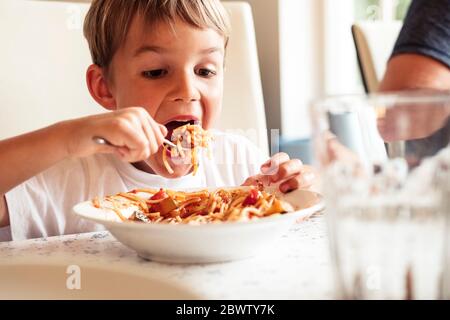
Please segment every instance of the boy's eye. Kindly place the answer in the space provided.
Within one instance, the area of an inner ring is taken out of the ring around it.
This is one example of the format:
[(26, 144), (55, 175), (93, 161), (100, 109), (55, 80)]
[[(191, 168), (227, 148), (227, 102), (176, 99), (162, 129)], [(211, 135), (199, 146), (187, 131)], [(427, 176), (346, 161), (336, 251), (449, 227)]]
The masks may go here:
[(167, 74), (167, 70), (161, 69), (154, 69), (156, 70), (143, 71), (142, 74), (145, 77), (151, 79), (156, 79), (161, 77)]
[(216, 75), (216, 72), (208, 69), (202, 68), (197, 71), (198, 75), (202, 76), (203, 77), (212, 77)]

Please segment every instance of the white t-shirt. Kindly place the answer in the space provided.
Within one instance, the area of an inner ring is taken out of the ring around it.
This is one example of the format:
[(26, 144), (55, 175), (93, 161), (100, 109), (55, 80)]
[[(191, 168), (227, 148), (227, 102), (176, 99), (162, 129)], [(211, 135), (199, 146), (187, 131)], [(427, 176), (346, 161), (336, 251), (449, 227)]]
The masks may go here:
[(147, 173), (139, 170), (129, 163), (124, 162), (112, 155), (97, 155), (86, 158), (65, 160), (21, 184), (6, 194), (6, 199), (9, 211), (10, 227), (0, 229), (0, 240), (21, 240), (25, 239), (103, 230), (103, 227), (80, 218), (72, 212), (73, 206), (80, 202), (92, 199), (97, 196), (102, 196), (144, 187), (180, 189), (184, 188), (237, 186), (242, 184), (248, 177), (257, 174), (264, 160), (259, 149), (243, 136), (225, 134), (220, 132), (214, 132), (214, 142), (211, 148), (211, 159), (208, 158), (206, 152), (201, 152), (199, 156), (200, 165), (196, 176), (189, 175), (176, 179), (167, 179), (157, 175)]

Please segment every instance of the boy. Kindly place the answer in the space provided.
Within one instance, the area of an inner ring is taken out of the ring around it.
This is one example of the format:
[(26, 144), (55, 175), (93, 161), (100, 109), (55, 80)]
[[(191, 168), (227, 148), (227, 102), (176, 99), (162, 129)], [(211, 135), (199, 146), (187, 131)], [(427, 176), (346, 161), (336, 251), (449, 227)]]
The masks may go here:
[[(214, 132), (214, 150), (212, 159), (200, 154), (200, 168), (195, 176), (190, 175), (192, 168), (191, 162), (168, 159), (175, 172), (169, 174), (162, 162), (163, 138), (169, 137), (175, 128), (189, 121), (199, 121), (205, 130), (211, 129), (220, 112), (222, 98), (225, 49), (228, 41), (228, 24), (226, 14), (219, 0), (94, 0), (85, 21), (85, 33), (94, 63), (87, 70), (87, 85), (92, 96), (98, 103), (112, 112), (61, 122), (44, 129), (0, 142), (0, 163), (9, 165), (0, 167), (0, 237), (16, 240), (98, 230), (99, 226), (81, 220), (71, 213), (73, 204), (100, 196), (142, 187), (171, 188), (236, 186), (244, 183), (248, 185), (261, 181), (265, 183), (280, 183), (280, 190), (284, 192), (310, 185), (310, 174), (303, 174), (306, 169), (299, 160), (290, 160), (286, 154), (277, 154), (262, 165), (257, 149), (245, 139)], [(103, 137), (117, 147), (96, 145), (93, 141), (94, 136)]]

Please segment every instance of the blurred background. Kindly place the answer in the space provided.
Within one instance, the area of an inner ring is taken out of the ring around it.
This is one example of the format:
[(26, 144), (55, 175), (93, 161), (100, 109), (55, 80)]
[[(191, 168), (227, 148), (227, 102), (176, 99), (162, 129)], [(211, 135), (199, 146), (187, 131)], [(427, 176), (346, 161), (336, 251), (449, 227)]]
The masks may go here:
[(325, 95), (363, 93), (364, 88), (350, 26), (356, 22), (365, 21), (402, 21), (412, 0), (245, 0), (252, 5), (254, 17), (268, 129), (281, 128), (280, 149), (295, 157), (301, 158), (305, 162), (311, 162), (310, 143), (309, 139), (311, 132), (308, 109), (312, 101)]

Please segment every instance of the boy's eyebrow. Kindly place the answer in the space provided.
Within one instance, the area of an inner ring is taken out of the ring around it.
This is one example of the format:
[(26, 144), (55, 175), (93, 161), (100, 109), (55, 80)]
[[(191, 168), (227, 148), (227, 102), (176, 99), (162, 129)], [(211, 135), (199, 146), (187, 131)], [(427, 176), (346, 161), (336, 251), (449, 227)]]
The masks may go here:
[(208, 48), (200, 51), (201, 54), (209, 54), (217, 52), (222, 53), (223, 53), (224, 49), (220, 47), (210, 47), (212, 48)]
[(133, 56), (136, 57), (146, 52), (150, 52), (161, 53), (167, 51), (167, 50), (161, 47), (148, 45), (143, 45), (145, 46), (142, 46), (136, 50)]
[[(136, 57), (146, 52), (150, 52), (161, 53), (167, 52), (168, 50), (162, 47), (157, 46), (145, 45), (143, 46), (142, 46), (136, 50), (133, 56)], [(224, 52), (223, 48), (219, 47), (213, 47), (205, 49), (204, 49), (199, 52), (202, 54), (209, 54), (217, 52), (222, 53)]]

